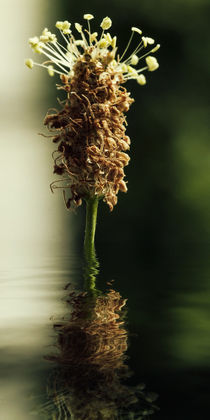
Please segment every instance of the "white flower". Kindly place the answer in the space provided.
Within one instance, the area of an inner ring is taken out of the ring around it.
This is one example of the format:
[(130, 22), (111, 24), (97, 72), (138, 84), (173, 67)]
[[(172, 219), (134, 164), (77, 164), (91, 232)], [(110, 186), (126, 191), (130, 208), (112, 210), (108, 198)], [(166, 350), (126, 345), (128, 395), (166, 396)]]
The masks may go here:
[(149, 52), (155, 53), (158, 49), (159, 51), (160, 45), (160, 44), (158, 44)]
[(159, 66), (159, 65), (156, 58), (152, 56), (149, 56), (146, 58), (146, 62), (148, 66), (148, 70), (151, 71), (152, 71), (156, 70)]
[(146, 79), (144, 75), (142, 73), (139, 77), (138, 75), (137, 82), (141, 85), (145, 85), (146, 83)]
[(90, 42), (94, 42), (95, 41), (96, 43), (98, 34), (99, 33), (95, 32), (91, 34), (90, 35)]
[(112, 26), (112, 22), (110, 18), (109, 17), (105, 17), (101, 23), (100, 27), (101, 26), (103, 30), (107, 30), (108, 29)]
[(39, 42), (39, 37), (36, 36), (34, 37), (29, 38), (29, 44), (32, 48), (36, 46)]
[(70, 27), (71, 25), (71, 23), (66, 20), (67, 21), (57, 21), (56, 23), (56, 27), (61, 30), (65, 35), (66, 33), (66, 35), (71, 33)]
[(28, 68), (32, 69), (34, 64), (32, 59), (28, 58), (30, 59), (27, 59), (25, 60), (25, 64)]
[(108, 47), (109, 43), (106, 39), (102, 38), (98, 43), (98, 47), (100, 48), (104, 48)]
[(139, 60), (140, 59), (136, 56), (138, 55), (133, 54), (135, 55), (132, 55), (131, 60), (131, 65), (137, 65)]
[(81, 33), (82, 33), (82, 25), (78, 24), (80, 23), (75, 23), (75, 27), (78, 32)]
[(130, 29), (134, 32), (136, 32), (140, 34), (141, 36), (142, 32), (139, 28), (135, 27), (133, 27)]
[(150, 45), (154, 44), (154, 42), (155, 42), (153, 38), (148, 37), (144, 37), (143, 35), (142, 40), (145, 48), (146, 46), (147, 48), (148, 43)]
[(48, 73), (51, 77), (54, 76), (54, 69), (52, 65), (49, 65), (48, 68)]
[(93, 19), (95, 17), (91, 14), (84, 14), (84, 17), (83, 15), (84, 19), (89, 20)]
[(112, 38), (110, 34), (111, 33), (106, 33), (105, 35), (104, 33), (104, 38), (108, 43), (110, 46), (112, 43)]
[[(88, 29), (83, 30), (82, 24), (75, 23), (75, 28), (79, 34), (79, 39), (76, 39), (71, 30), (71, 24), (68, 20), (62, 21), (57, 21), (55, 27), (59, 29), (65, 43), (64, 45), (58, 41), (57, 36), (45, 28), (40, 36), (30, 37), (29, 44), (35, 53), (43, 54), (48, 59), (41, 63), (37, 63), (30, 59), (25, 60), (26, 66), (32, 69), (34, 65), (40, 66), (46, 68), (51, 77), (56, 73), (62, 75), (66, 75), (70, 80), (74, 75), (74, 67), (76, 63), (84, 54), (88, 53), (94, 62), (98, 62), (98, 65), (104, 67), (104, 72), (109, 70), (115, 73), (116, 80), (119, 80), (120, 75), (126, 81), (130, 79), (135, 79), (141, 86), (146, 83), (145, 75), (140, 74), (146, 70), (153, 71), (157, 69), (159, 65), (155, 57), (148, 54), (155, 53), (160, 47), (160, 43), (141, 56), (140, 51), (145, 49), (149, 45), (154, 45), (154, 38), (141, 36), (142, 32), (139, 28), (134, 27), (130, 28), (132, 32), (127, 45), (121, 57), (117, 54), (117, 37), (112, 35), (108, 32), (103, 32), (111, 27), (112, 23), (110, 17), (105, 17), (100, 24), (102, 31), (101, 35), (96, 32), (91, 32), (89, 21), (95, 16), (86, 13), (83, 17), (87, 22)], [(138, 38), (136, 47), (132, 50), (131, 44), (136, 35)], [(142, 59), (146, 57), (146, 64), (137, 68)]]

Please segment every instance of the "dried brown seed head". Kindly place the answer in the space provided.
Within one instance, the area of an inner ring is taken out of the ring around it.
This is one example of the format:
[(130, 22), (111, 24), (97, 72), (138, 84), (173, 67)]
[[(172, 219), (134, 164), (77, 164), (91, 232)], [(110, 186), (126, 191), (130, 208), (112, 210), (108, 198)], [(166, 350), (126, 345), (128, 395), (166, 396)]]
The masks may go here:
[[(63, 187), (68, 188), (71, 193), (71, 202), (80, 204), (82, 199), (91, 196), (102, 197), (112, 210), (117, 201), (118, 190), (126, 192), (127, 188), (124, 181), (124, 167), (129, 163), (129, 157), (125, 152), (129, 150), (130, 140), (125, 133), (126, 121), (125, 114), (133, 101), (123, 85), (128, 79), (135, 79), (141, 86), (146, 83), (145, 76), (141, 73), (145, 70), (153, 71), (158, 68), (158, 63), (155, 57), (148, 55), (157, 51), (161, 45), (153, 46), (151, 50), (145, 53), (141, 57), (137, 55), (141, 50), (154, 43), (153, 38), (141, 36), (142, 30), (132, 26), (132, 35), (124, 52), (121, 56), (117, 55), (116, 37), (105, 31), (110, 28), (112, 23), (109, 17), (104, 18), (101, 24), (102, 32), (99, 38), (97, 32), (91, 33), (89, 21), (94, 17), (90, 14), (85, 14), (84, 18), (88, 24), (88, 30), (83, 31), (82, 27), (79, 23), (75, 23), (75, 28), (79, 34), (80, 39), (76, 39), (72, 34), (71, 25), (68, 21), (57, 21), (56, 26), (60, 31), (66, 43), (65, 47), (58, 42), (56, 36), (45, 27), (40, 37), (29, 38), (29, 44), (35, 52), (46, 55), (48, 60), (41, 64), (35, 63), (29, 58), (24, 63), (30, 68), (37, 64), (47, 68), (49, 75), (60, 74), (61, 84), (56, 87), (65, 91), (67, 95), (66, 101), (60, 105), (62, 110), (47, 114), (45, 122), (51, 132), (54, 130), (53, 142), (58, 143), (57, 155), (55, 159), (54, 172), (64, 177), (65, 181)], [(141, 38), (131, 55), (129, 51), (132, 39), (137, 36)], [(135, 66), (143, 59), (147, 62), (137, 70)], [(57, 182), (51, 186), (61, 188)], [(128, 53), (128, 58), (123, 57)]]
[(118, 190), (126, 192), (127, 188), (124, 180), (124, 167), (128, 164), (130, 157), (125, 153), (129, 148), (129, 140), (125, 133), (125, 119), (124, 110), (129, 108), (133, 100), (130, 95), (122, 85), (123, 78), (117, 78), (114, 70), (106, 69), (101, 63), (100, 67), (97, 61), (93, 60), (87, 51), (76, 63), (74, 69), (75, 76), (68, 82), (62, 78), (69, 91), (68, 97), (61, 111), (46, 116), (44, 123), (51, 129), (57, 130), (52, 140), (58, 144), (57, 155), (55, 161), (54, 172), (68, 178), (70, 189), (73, 182), (74, 188), (71, 192), (74, 203), (80, 203), (83, 198), (96, 195), (103, 198), (112, 210), (117, 201)]

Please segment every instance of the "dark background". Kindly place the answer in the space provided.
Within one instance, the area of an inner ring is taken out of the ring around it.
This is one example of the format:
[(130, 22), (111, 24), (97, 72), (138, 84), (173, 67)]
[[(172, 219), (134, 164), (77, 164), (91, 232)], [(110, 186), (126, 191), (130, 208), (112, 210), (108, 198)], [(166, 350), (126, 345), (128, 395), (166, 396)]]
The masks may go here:
[[(159, 419), (203, 419), (209, 410), (210, 336), (210, 313), (209, 308), (210, 284), (209, 249), (210, 219), (209, 215), (210, 203), (209, 193), (210, 175), (209, 171), (210, 155), (209, 119), (210, 45), (209, 21), (210, 17), (210, 1), (194, 0), (92, 1), (50, 1), (46, 25), (52, 30), (55, 20), (66, 20), (82, 23), (83, 13), (92, 13), (95, 17), (92, 26), (97, 31), (102, 18), (108, 15), (114, 21), (110, 33), (117, 36), (119, 51), (123, 51), (127, 43), (131, 26), (141, 27), (144, 35), (153, 37), (162, 46), (156, 55), (161, 67), (154, 73), (147, 73), (147, 86), (141, 87), (131, 80), (126, 86), (135, 100), (128, 114), (128, 126), (127, 133), (131, 139), (131, 160), (126, 172), (128, 183), (128, 194), (119, 194), (119, 201), (112, 214), (104, 203), (100, 204), (97, 229), (96, 247), (101, 267), (99, 282), (101, 288), (111, 279), (115, 280), (114, 286), (128, 301), (128, 327), (130, 332), (129, 347), (130, 365), (134, 371), (133, 383), (145, 382), (150, 390), (158, 392), (161, 411), (153, 417)], [(46, 102), (42, 108), (55, 105), (55, 79), (46, 84)], [(84, 208), (74, 218), (81, 227), (81, 234), (78, 238), (78, 251), (82, 246), (84, 222)]]

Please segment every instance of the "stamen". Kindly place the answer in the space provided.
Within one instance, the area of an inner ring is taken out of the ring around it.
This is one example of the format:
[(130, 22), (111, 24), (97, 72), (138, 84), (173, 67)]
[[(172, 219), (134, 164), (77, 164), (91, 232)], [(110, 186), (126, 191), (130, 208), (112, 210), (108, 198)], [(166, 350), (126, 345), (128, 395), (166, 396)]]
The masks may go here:
[(92, 44), (91, 39), (91, 33), (90, 24), (90, 20), (94, 18), (95, 17), (91, 14), (84, 14), (84, 19), (86, 19), (88, 24), (89, 37), (89, 41), (90, 45)]
[(48, 68), (48, 72), (49, 76), (53, 77), (54, 75), (54, 69), (52, 65), (49, 65)]
[(88, 25), (89, 39), (89, 43), (91, 46), (91, 33), (90, 24), (89, 20), (87, 21)]
[(138, 55), (133, 54), (131, 58), (131, 65), (137, 65), (139, 60), (140, 59), (136, 56)]
[(151, 71), (155, 71), (159, 66), (158, 62), (156, 58), (152, 56), (148, 56), (146, 59), (146, 62), (148, 66), (148, 70)]
[(79, 57), (81, 54), (77, 47), (76, 41), (73, 35), (72, 35), (68, 45), (67, 46), (67, 51), (70, 51), (69, 47), (70, 49), (70, 46), (73, 51), (76, 57)]
[(127, 45), (122, 55), (119, 59), (120, 62), (126, 53), (131, 43), (134, 33), (133, 31), (132, 33), (129, 40)]
[(103, 30), (107, 30), (108, 29), (112, 26), (112, 22), (110, 18), (109, 17), (105, 17), (101, 23), (100, 26), (101, 26)]
[(140, 34), (141, 36), (142, 32), (139, 28), (135, 27), (133, 27), (130, 29), (134, 32), (136, 32)]
[(81, 33), (82, 33), (82, 25), (78, 24), (80, 23), (75, 23), (75, 27), (78, 32)]
[(71, 33), (70, 27), (71, 25), (71, 23), (66, 20), (67, 21), (62, 22), (64, 21), (57, 21), (55, 26), (63, 33), (66, 35)]
[(57, 43), (56, 44), (65, 51), (67, 51), (67, 48), (66, 48), (61, 44), (57, 41)]
[(137, 78), (137, 82), (141, 85), (145, 85), (146, 83), (146, 79), (144, 75), (143, 74), (141, 75)]
[(151, 45), (155, 43), (153, 42), (155, 42), (153, 38), (148, 37), (144, 37), (143, 35), (142, 40), (145, 48), (146, 48), (148, 43), (149, 44)]
[(66, 43), (67, 45), (69, 42), (69, 40), (68, 39), (62, 31), (60, 31), (60, 32)]
[[(46, 66), (46, 65), (34, 62), (34, 65), (48, 69), (49, 67), (50, 66)], [(55, 69), (53, 70), (56, 74), (57, 73), (61, 75), (63, 74), (63, 73)], [(69, 73), (65, 71), (65, 74), (67, 74)]]
[(66, 54), (64, 54), (60, 48), (58, 47), (60, 46), (55, 45), (57, 48), (60, 54), (59, 55), (57, 51), (56, 53), (56, 50), (49, 44), (48, 44), (43, 47), (43, 48), (54, 54), (60, 61), (63, 61), (64, 58), (64, 61), (68, 61), (66, 59)]
[(29, 58), (30, 59), (26, 59), (25, 61), (25, 65), (29, 68), (32, 69), (34, 65), (34, 64), (33, 60)]
[[(153, 53), (155, 48), (154, 48), (150, 50), (139, 58), (141, 59), (147, 56), (148, 56), (152, 51)], [(158, 47), (158, 49), (159, 49), (159, 48)]]
[[(48, 73), (52, 76), (54, 73), (63, 74), (65, 80), (66, 75), (74, 77), (73, 67), (77, 62), (78, 58), (82, 56), (86, 50), (90, 53), (93, 61), (98, 62), (100, 66), (104, 66), (104, 70), (100, 75), (100, 81), (108, 75), (110, 71), (115, 73), (112, 78), (117, 84), (120, 79), (120, 73), (125, 80), (136, 79), (139, 84), (145, 84), (146, 80), (144, 75), (138, 75), (145, 70), (152, 71), (157, 69), (159, 65), (155, 57), (149, 55), (156, 52), (160, 47), (160, 43), (139, 57), (139, 52), (144, 48), (154, 43), (154, 39), (149, 37), (142, 36), (140, 40), (132, 53), (123, 62), (123, 59), (130, 47), (134, 34), (141, 35), (142, 31), (136, 27), (131, 28), (132, 32), (122, 56), (116, 55), (117, 50), (116, 46), (117, 36), (112, 37), (110, 33), (106, 31), (111, 27), (112, 23), (110, 17), (105, 17), (102, 21), (100, 25), (102, 29), (100, 39), (97, 40), (98, 32), (91, 33), (90, 21), (95, 17), (91, 14), (82, 15), (87, 22), (88, 29), (83, 30), (82, 25), (75, 23), (75, 28), (81, 36), (81, 39), (75, 39), (70, 29), (71, 23), (67, 21), (57, 21), (55, 26), (60, 30), (62, 36), (65, 41), (65, 46), (58, 42), (55, 34), (51, 33), (48, 28), (44, 28), (40, 37), (35, 36), (29, 39), (29, 43), (34, 52), (42, 54), (49, 59), (41, 64), (34, 63), (32, 59), (25, 60), (25, 64), (31, 69), (35, 64), (48, 69)], [(147, 66), (140, 69), (132, 68), (140, 62), (138, 61), (146, 57)], [(53, 64), (58, 68), (54, 69)]]
[(43, 50), (43, 54), (46, 56), (59, 67), (63, 70), (66, 71), (62, 65), (58, 63), (62, 63), (64, 66), (69, 67), (69, 63), (67, 61), (65, 62), (62, 60), (57, 60), (56, 58), (49, 54), (44, 51)]
[(146, 67), (144, 67), (140, 69), (137, 70), (137, 73), (141, 73), (143, 71), (148, 69), (147, 65)]
[(97, 42), (97, 38), (98, 34), (99, 33), (95, 32), (91, 34), (91, 44), (93, 42)]
[(139, 44), (138, 44), (136, 48), (133, 52), (125, 61), (126, 64), (129, 60), (130, 60), (132, 56), (138, 54), (138, 53), (142, 48), (143, 50), (143, 44), (142, 39)]
[(88, 44), (85, 36), (82, 29), (82, 25), (78, 24), (80, 23), (75, 23), (75, 27), (76, 29), (81, 35), (86, 47), (88, 47)]
[(115, 35), (112, 40), (112, 41), (111, 45), (113, 49), (117, 46), (116, 45), (117, 38)]
[(91, 20), (95, 17), (91, 14), (84, 14), (83, 18), (89, 21), (90, 20)]
[(158, 44), (150, 51), (153, 53), (157, 51), (158, 49), (159, 51), (160, 45), (161, 44)]

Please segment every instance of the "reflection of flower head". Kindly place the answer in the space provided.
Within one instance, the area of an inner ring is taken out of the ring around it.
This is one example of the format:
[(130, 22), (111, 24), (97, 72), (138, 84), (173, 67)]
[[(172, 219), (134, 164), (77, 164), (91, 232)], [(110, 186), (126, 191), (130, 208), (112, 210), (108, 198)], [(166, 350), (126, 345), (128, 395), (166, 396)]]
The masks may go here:
[[(129, 150), (130, 140), (125, 134), (126, 120), (124, 114), (129, 108), (133, 101), (126, 89), (121, 85), (128, 80), (135, 79), (141, 86), (147, 82), (143, 72), (147, 70), (152, 71), (156, 70), (159, 66), (156, 58), (150, 55), (158, 50), (160, 45), (152, 46), (151, 50), (139, 56), (140, 51), (155, 43), (152, 38), (141, 36), (142, 32), (137, 27), (132, 27), (132, 33), (126, 49), (121, 56), (117, 55), (116, 36), (112, 37), (108, 30), (113, 23), (109, 17), (104, 18), (101, 24), (102, 33), (91, 32), (90, 21), (94, 16), (90, 14), (85, 14), (83, 19), (87, 20), (88, 30), (84, 29), (79, 23), (75, 23), (75, 28), (79, 35), (77, 40), (72, 33), (71, 24), (67, 21), (58, 21), (56, 25), (65, 41), (65, 47), (58, 41), (56, 35), (45, 28), (40, 37), (29, 38), (29, 43), (34, 52), (45, 55), (48, 59), (41, 64), (36, 63), (31, 59), (26, 59), (25, 63), (30, 69), (35, 65), (47, 68), (49, 75), (59, 74), (63, 85), (57, 87), (66, 91), (68, 97), (62, 110), (53, 114), (48, 114), (44, 122), (51, 129), (55, 129), (54, 142), (59, 143), (55, 160), (54, 172), (67, 177), (68, 184), (66, 186), (71, 190), (71, 197), (67, 203), (68, 207), (72, 201), (77, 206), (81, 204), (82, 199), (95, 196), (102, 197), (112, 210), (117, 201), (117, 195), (119, 191), (127, 192), (127, 187), (124, 178), (124, 166), (128, 164), (129, 158), (125, 151)], [(141, 37), (136, 47), (132, 53), (128, 53), (133, 36)], [(139, 64), (145, 57), (145, 63), (138, 68)]]
[(84, 293), (71, 292), (66, 296), (71, 308), (71, 315), (54, 324), (58, 337), (56, 345), (57, 353), (46, 356), (49, 361), (56, 363), (56, 369), (48, 388), (49, 397), (53, 398), (55, 406), (54, 417), (57, 420), (56, 412), (65, 413), (66, 419), (69, 415), (76, 419), (96, 420), (139, 419), (150, 419), (152, 414), (158, 409), (154, 402), (158, 396), (154, 393), (147, 392), (144, 385), (130, 386), (126, 385), (125, 380), (132, 374), (126, 362), (127, 338), (127, 331), (125, 327), (125, 309), (126, 300), (112, 288), (108, 293), (93, 298)]
[(71, 292), (67, 298), (67, 302), (72, 306), (72, 312), (69, 320), (54, 324), (54, 327), (58, 334), (58, 342), (57, 346), (59, 353), (53, 356), (49, 356), (48, 359), (56, 361), (61, 365), (68, 366), (71, 368), (71, 372), (80, 370), (80, 374), (84, 370), (86, 375), (91, 375), (92, 370), (102, 372), (110, 377), (115, 371), (128, 369), (124, 366), (125, 352), (127, 349), (127, 332), (124, 327), (124, 323), (121, 312), (126, 303), (126, 299), (123, 299), (117, 291), (110, 290), (108, 294), (91, 298), (85, 293), (81, 293)]

